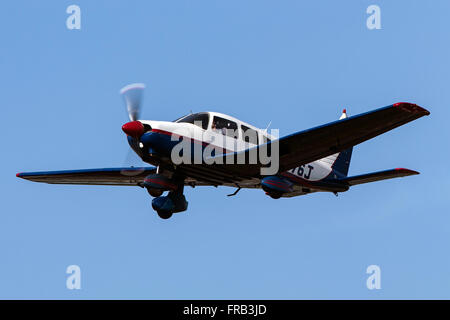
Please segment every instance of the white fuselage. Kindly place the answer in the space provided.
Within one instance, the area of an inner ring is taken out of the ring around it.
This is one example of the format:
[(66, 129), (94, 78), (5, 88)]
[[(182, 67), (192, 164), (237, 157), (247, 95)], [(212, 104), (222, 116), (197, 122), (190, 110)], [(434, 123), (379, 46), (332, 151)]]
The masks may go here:
[[(159, 131), (168, 134), (175, 134), (207, 144), (212, 144), (224, 150), (224, 152), (238, 152), (259, 145), (266, 143), (268, 139), (272, 140), (279, 137), (270, 134), (265, 130), (260, 129), (233, 117), (221, 113), (213, 112), (201, 113), (206, 120), (195, 123), (183, 122), (189, 115), (179, 119), (174, 122), (164, 121), (153, 121), (141, 120), (142, 123), (150, 125), (153, 131)], [(319, 181), (331, 174), (333, 164), (336, 159), (338, 154), (334, 154), (325, 158), (289, 170), (288, 173), (307, 181)], [(215, 119), (220, 119), (228, 121), (226, 124), (236, 129), (234, 134), (228, 135), (219, 129), (215, 128), (213, 124)], [(252, 130), (256, 132), (258, 137), (256, 142), (255, 139), (244, 141), (244, 128), (247, 130)]]

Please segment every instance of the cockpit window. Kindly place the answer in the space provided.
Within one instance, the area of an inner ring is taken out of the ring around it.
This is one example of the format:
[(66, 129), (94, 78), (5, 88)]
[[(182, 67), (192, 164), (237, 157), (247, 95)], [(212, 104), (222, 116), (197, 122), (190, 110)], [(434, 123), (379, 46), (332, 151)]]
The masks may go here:
[(238, 128), (236, 122), (226, 119), (220, 117), (214, 116), (211, 129), (215, 132), (220, 133), (224, 135), (232, 137), (236, 139), (237, 139), (238, 135)]
[(206, 130), (208, 126), (209, 120), (209, 114), (207, 113), (194, 113), (196, 114), (191, 114), (176, 120), (173, 122), (182, 123), (191, 123), (200, 127)]

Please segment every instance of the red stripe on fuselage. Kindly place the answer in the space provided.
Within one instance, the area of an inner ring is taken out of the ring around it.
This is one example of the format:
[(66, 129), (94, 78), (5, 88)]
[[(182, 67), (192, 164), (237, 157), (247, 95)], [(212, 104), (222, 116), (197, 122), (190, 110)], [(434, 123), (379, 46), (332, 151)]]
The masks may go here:
[(267, 184), (275, 186), (289, 191), (289, 189), (290, 189), (288, 185), (283, 185), (278, 183), (274, 181), (265, 181), (262, 183), (266, 184), (267, 182)]
[(150, 179), (144, 179), (145, 182), (151, 182), (164, 186), (174, 189), (178, 188), (177, 187), (176, 185), (166, 182), (162, 180), (157, 179), (153, 179), (149, 178)]
[(216, 148), (221, 149), (222, 149), (222, 153), (224, 151), (228, 153), (229, 152), (234, 152), (234, 151), (209, 143), (189, 137), (178, 134), (173, 133), (168, 131), (157, 129), (152, 129), (151, 131), (153, 132), (162, 134), (170, 136), (175, 135), (173, 136), (178, 136), (184, 138), (189, 139), (195, 143), (202, 144), (203, 146), (212, 145)]

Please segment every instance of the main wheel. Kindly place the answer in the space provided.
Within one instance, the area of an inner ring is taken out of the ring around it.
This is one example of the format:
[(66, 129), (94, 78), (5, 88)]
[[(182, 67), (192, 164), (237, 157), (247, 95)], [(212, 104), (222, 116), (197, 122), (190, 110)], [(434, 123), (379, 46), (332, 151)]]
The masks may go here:
[(274, 199), (279, 199), (280, 197), (281, 199), (282, 193), (274, 192), (270, 192), (272, 193), (267, 193), (270, 197)]
[(157, 211), (158, 216), (162, 219), (169, 219), (172, 215), (173, 213), (169, 211), (170, 212), (164, 211)]

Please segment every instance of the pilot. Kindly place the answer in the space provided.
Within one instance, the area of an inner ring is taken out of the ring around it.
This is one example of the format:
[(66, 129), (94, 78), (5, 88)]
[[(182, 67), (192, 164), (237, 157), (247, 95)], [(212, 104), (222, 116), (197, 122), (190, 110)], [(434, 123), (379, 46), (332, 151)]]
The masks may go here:
[(223, 135), (227, 135), (227, 130), (229, 130), (225, 127), (222, 127), (221, 132)]
[(211, 127), (212, 130), (217, 133), (221, 133), (221, 130), (217, 128), (217, 124), (216, 121), (213, 121)]

